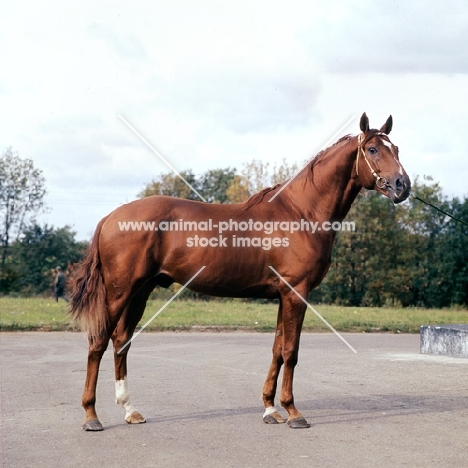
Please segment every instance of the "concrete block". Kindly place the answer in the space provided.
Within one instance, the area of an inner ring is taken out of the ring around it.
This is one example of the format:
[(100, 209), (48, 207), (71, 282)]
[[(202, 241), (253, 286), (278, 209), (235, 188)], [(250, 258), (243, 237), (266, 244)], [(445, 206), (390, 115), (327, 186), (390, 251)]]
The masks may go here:
[(426, 326), (420, 326), (420, 352), (423, 354), (428, 354), (443, 355), (462, 358), (468, 358), (468, 324), (459, 325), (455, 324), (448, 325)]

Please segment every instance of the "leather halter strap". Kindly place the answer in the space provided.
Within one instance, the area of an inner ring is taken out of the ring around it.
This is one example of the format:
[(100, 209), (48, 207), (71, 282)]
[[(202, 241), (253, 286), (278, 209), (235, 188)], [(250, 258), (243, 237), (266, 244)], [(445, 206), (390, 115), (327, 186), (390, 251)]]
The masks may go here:
[(362, 134), (358, 134), (358, 148), (356, 162), (356, 172), (359, 176), (359, 159), (361, 154), (366, 162), (372, 174), (376, 180), (376, 186), (382, 189), (389, 185), (387, 179), (379, 175), (372, 167), (365, 154), (365, 151), (361, 145), (362, 141)]

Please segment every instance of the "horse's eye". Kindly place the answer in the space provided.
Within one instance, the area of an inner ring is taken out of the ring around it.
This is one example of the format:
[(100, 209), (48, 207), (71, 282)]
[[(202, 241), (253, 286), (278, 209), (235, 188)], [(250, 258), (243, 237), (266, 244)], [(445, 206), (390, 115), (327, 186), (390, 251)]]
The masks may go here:
[(370, 147), (368, 150), (371, 155), (372, 153), (372, 155), (377, 153), (378, 149), (377, 151), (377, 148), (373, 147)]

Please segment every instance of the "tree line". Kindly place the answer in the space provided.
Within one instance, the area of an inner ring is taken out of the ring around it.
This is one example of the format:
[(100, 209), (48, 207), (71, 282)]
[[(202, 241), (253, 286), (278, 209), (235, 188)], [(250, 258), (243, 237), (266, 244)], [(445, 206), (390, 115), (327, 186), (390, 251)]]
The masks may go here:
[(46, 193), (45, 180), (41, 170), (35, 168), (31, 159), (23, 159), (9, 147), (0, 158), (0, 294), (16, 294), (29, 295), (51, 293), (55, 274), (55, 267), (60, 266), (65, 271), (69, 265), (80, 261), (87, 247), (87, 242), (79, 242), (75, 240), (76, 233), (68, 226), (57, 228), (51, 226), (38, 224), (37, 217), (44, 207), (43, 199)]
[[(310, 301), (353, 306), (403, 306), (444, 307), (468, 305), (468, 225), (454, 220), (411, 196), (404, 204), (396, 205), (376, 192), (368, 191), (358, 196), (346, 219), (355, 223), (355, 232), (341, 232), (337, 234), (330, 271), (320, 286), (311, 293)], [(69, 226), (58, 228), (37, 224), (36, 215), (43, 205), (42, 200), (45, 193), (45, 181), (40, 170), (35, 169), (30, 160), (23, 160), (9, 148), (0, 159), (0, 244), (1, 252), (0, 275), (0, 293), (40, 294), (51, 290), (54, 268), (59, 265), (63, 268), (80, 261), (86, 250), (87, 242), (76, 242), (74, 233)], [(288, 180), (299, 168), (286, 162), (276, 165), (254, 160), (243, 165), (239, 171), (235, 168), (215, 169), (196, 176), (190, 169), (180, 174), (210, 203), (238, 203), (265, 187)], [(412, 193), (463, 221), (468, 223), (468, 198), (448, 198), (438, 183), (427, 177), (414, 179)], [(200, 199), (177, 175), (167, 172), (148, 182), (137, 196), (141, 198), (153, 195), (166, 195), (189, 199)]]

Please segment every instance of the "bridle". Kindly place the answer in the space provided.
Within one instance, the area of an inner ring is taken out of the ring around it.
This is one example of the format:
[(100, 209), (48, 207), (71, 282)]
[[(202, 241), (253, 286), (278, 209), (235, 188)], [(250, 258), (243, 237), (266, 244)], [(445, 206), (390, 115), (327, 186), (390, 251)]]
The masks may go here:
[(366, 162), (372, 174), (376, 180), (376, 186), (381, 189), (383, 189), (386, 187), (391, 187), (386, 178), (381, 176), (373, 169), (366, 156), (364, 150), (361, 145), (362, 141), (362, 133), (358, 137), (358, 147), (356, 161), (356, 174), (359, 175), (359, 159), (361, 154)]

